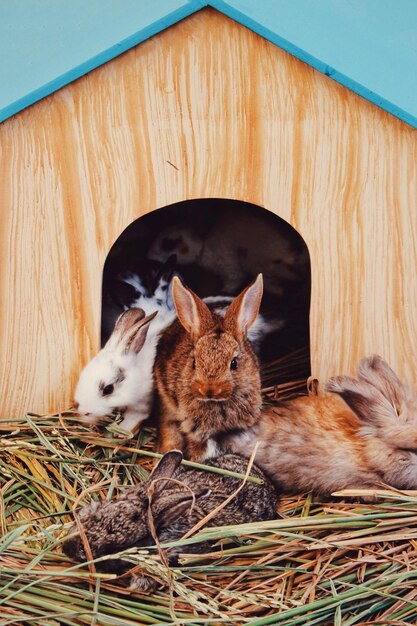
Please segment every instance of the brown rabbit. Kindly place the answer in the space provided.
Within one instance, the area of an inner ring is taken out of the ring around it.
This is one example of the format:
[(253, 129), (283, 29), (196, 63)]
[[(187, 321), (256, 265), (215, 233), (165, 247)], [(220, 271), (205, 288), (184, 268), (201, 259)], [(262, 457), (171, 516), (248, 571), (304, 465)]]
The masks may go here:
[[(240, 479), (210, 472), (184, 468), (181, 464), (182, 454), (178, 451), (169, 451), (157, 464), (146, 481), (138, 486), (128, 490), (119, 498), (109, 502), (95, 503), (86, 507), (78, 513), (93, 559), (118, 553), (132, 547), (143, 547), (155, 544), (149, 520), (151, 516), (156, 535), (161, 543), (174, 542), (220, 505), (225, 504), (206, 524), (210, 526), (232, 525), (274, 518), (278, 499), (275, 489), (261, 471), (255, 465), (251, 469), (251, 476), (262, 479), (262, 484), (247, 482), (237, 491), (242, 484)], [(78, 528), (75, 524), (69, 531), (70, 535), (63, 544), (63, 551), (71, 558), (81, 561), (87, 560), (83, 542), (78, 532)], [(248, 460), (234, 454), (224, 454), (210, 461), (208, 465), (246, 474)], [(126, 561), (116, 557), (98, 563), (101, 569), (120, 574), (133, 567)], [(183, 548), (187, 552), (203, 552), (212, 546), (206, 544), (194, 543)], [(131, 588), (149, 588), (148, 580), (138, 576), (132, 582)], [(174, 565), (181, 548), (170, 548), (167, 554), (169, 562)], [(234, 497), (226, 504), (225, 499), (235, 493)]]
[(343, 488), (376, 487), (384, 483), (400, 489), (417, 488), (417, 396), (407, 389), (388, 365), (378, 355), (362, 359), (357, 369), (358, 379), (342, 376), (330, 380), (326, 388), (333, 394), (301, 397), (264, 410), (258, 423), (248, 429), (222, 437), (222, 446), (247, 456), (251, 454), (256, 441), (260, 442), (255, 461), (284, 492), (302, 492), (312, 490), (326, 495)]
[(262, 296), (262, 274), (233, 300), (223, 316), (210, 310), (206, 304), (177, 278), (173, 278), (173, 296), (178, 318), (162, 335), (159, 343), (155, 365), (155, 379), (159, 402), (159, 450), (165, 452), (174, 448), (183, 450), (186, 457), (195, 460), (211, 457), (216, 454), (216, 443), (212, 436), (228, 431), (249, 427), (258, 420), (262, 403), (259, 364), (247, 336), (248, 330), (256, 320)]

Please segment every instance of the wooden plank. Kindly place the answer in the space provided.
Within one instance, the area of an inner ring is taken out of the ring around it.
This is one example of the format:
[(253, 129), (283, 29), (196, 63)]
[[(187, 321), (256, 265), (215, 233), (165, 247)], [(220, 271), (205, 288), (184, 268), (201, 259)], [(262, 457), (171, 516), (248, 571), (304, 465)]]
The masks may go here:
[(408, 382), (413, 382), (417, 363), (415, 348), (417, 291), (415, 278), (417, 218), (417, 147), (416, 131), (214, 10), (205, 9), (98, 69), (4, 123), (0, 128), (0, 205), (3, 211), (0, 226), (0, 354), (1, 416), (14, 417), (28, 410), (43, 412), (68, 406), (79, 370), (99, 347), (101, 273), (108, 251), (121, 232), (137, 217), (168, 204), (190, 198), (211, 197), (235, 198), (261, 205), (287, 220), (301, 233), (309, 248), (312, 266), (311, 346), (313, 374), (325, 380), (331, 374), (352, 372), (357, 359), (372, 352), (381, 353)]

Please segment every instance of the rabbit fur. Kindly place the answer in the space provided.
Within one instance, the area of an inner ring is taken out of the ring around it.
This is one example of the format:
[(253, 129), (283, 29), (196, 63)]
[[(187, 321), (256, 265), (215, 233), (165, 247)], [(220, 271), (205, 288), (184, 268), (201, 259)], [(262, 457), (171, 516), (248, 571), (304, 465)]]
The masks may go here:
[[(174, 275), (182, 278), (175, 269), (176, 261), (175, 255), (171, 255), (164, 263), (158, 275), (151, 282), (148, 276), (146, 281), (138, 273), (130, 272), (121, 275), (117, 281), (118, 291), (117, 303), (120, 311), (130, 308), (142, 308), (147, 316), (158, 310), (158, 316), (154, 323), (163, 330), (171, 323), (176, 315), (175, 306), (172, 295), (172, 284)], [(248, 337), (255, 351), (259, 353), (263, 341), (268, 334), (281, 329), (285, 325), (285, 321), (280, 318), (268, 319), (263, 315), (259, 313), (254, 323), (248, 331)], [(204, 296), (203, 301), (214, 311), (223, 316), (233, 299), (230, 295)]]
[[(165, 267), (156, 283), (155, 289), (150, 293), (141, 285), (140, 278), (135, 274), (128, 274), (124, 278), (135, 291), (136, 297), (131, 303), (133, 307), (120, 316), (110, 337), (103, 348), (85, 367), (80, 374), (75, 393), (74, 404), (80, 414), (87, 422), (92, 424), (102, 417), (111, 417), (124, 416), (119, 428), (128, 431), (135, 432), (143, 420), (150, 416), (153, 404), (153, 371), (158, 342), (162, 333), (177, 317), (172, 296), (173, 271), (168, 272)], [(280, 320), (268, 322), (259, 314), (248, 332), (248, 338), (256, 351), (267, 334), (281, 325)], [(148, 319), (146, 340), (138, 351), (138, 343), (133, 344), (126, 355), (126, 339), (133, 332), (126, 320), (137, 321), (138, 331), (143, 327), (136, 318), (141, 309)], [(209, 308), (219, 315), (224, 315), (234, 298), (223, 296), (212, 296), (204, 299)], [(110, 386), (114, 389), (105, 397), (102, 391)], [(123, 319), (123, 333), (121, 330)]]
[(140, 264), (141, 270), (140, 274), (134, 271), (119, 273), (114, 277), (108, 276), (103, 280), (103, 302), (102, 339), (108, 339), (112, 332), (117, 317), (124, 311), (130, 308), (141, 308), (147, 316), (158, 310), (158, 324), (162, 328), (172, 322), (172, 312), (174, 308), (171, 291), (172, 279), (176, 272), (176, 260), (175, 255), (171, 255), (162, 265), (142, 259)]
[[(120, 497), (112, 501), (92, 504), (81, 510), (78, 515), (94, 559), (135, 547), (154, 545), (154, 539), (150, 530), (149, 517), (151, 517), (159, 542), (164, 543), (178, 540), (199, 521), (220, 505), (242, 485), (240, 479), (181, 466), (182, 454), (178, 451), (170, 451), (162, 457), (145, 482), (128, 490)], [(246, 482), (241, 490), (207, 522), (208, 526), (232, 525), (274, 518), (277, 505), (277, 494), (272, 484), (256, 466), (252, 466), (250, 475), (263, 479), (263, 484)], [(83, 543), (76, 524), (69, 531), (70, 536), (64, 541), (63, 548), (66, 555), (78, 561), (87, 560)], [(247, 469), (247, 459), (234, 454), (225, 454), (209, 461), (208, 465), (246, 474)], [(100, 567), (119, 574), (129, 570), (129, 564), (120, 559), (111, 559), (101, 562)], [(186, 547), (185, 551), (203, 552), (211, 547), (207, 544), (197, 543)], [(168, 561), (175, 564), (180, 548), (170, 548), (168, 552)], [(132, 586), (145, 588), (139, 577)]]
[(162, 323), (157, 321), (157, 311), (145, 316), (143, 309), (133, 308), (126, 311), (119, 316), (112, 334), (106, 344), (81, 372), (74, 395), (74, 406), (87, 423), (94, 424), (103, 416), (117, 417), (121, 415), (123, 419), (119, 425), (123, 430), (134, 431), (142, 421), (148, 417), (151, 410), (154, 390), (153, 371), (157, 342), (164, 327), (176, 317), (174, 312), (169, 320), (165, 315)]
[(399, 489), (417, 488), (417, 396), (404, 386), (388, 364), (380, 356), (374, 355), (362, 360), (358, 365), (356, 378), (341, 376), (330, 379), (326, 388), (330, 394), (301, 397), (264, 409), (258, 422), (249, 428), (221, 437), (217, 445), (247, 456), (251, 454), (255, 443), (259, 441), (256, 462), (271, 478), (279, 489), (288, 492), (314, 491), (323, 494), (346, 488), (376, 487), (387, 484)]
[(258, 313), (262, 294), (262, 274), (235, 298), (222, 316), (210, 310), (206, 304), (176, 277), (173, 283), (173, 296), (178, 316), (176, 321), (164, 331), (159, 342), (155, 364), (155, 379), (158, 396), (159, 449), (162, 453), (174, 448), (185, 450), (186, 457), (196, 460), (216, 455), (216, 449), (211, 435), (227, 431), (248, 427), (257, 422), (262, 404), (259, 366), (257, 358), (247, 337), (248, 330), (254, 323)]
[[(279, 223), (273, 224), (260, 213), (247, 216), (231, 208), (224, 208), (212, 227), (202, 232), (191, 224), (172, 225), (161, 231), (152, 243), (148, 253), (149, 259), (164, 262), (172, 253), (176, 254), (178, 266), (193, 264), (216, 273), (222, 278), (221, 290), (226, 293), (235, 293), (253, 272), (255, 268), (261, 268), (265, 276), (265, 290), (272, 294), (282, 295), (285, 282), (297, 282), (304, 279), (309, 267), (308, 253), (304, 247), (297, 246), (284, 235)], [(255, 241), (263, 244), (253, 246)]]

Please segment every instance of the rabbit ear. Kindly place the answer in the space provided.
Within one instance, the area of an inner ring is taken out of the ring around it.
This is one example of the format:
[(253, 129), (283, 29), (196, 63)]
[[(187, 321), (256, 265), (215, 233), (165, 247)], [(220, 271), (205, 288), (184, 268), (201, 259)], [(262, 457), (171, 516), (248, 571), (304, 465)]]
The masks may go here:
[(194, 500), (192, 492), (187, 490), (182, 492), (178, 490), (167, 494), (157, 494), (157, 497), (152, 500), (152, 512), (155, 524), (158, 529), (168, 526), (175, 522), (179, 517), (183, 517), (187, 511), (189, 511)]
[(166, 487), (169, 482), (168, 480), (159, 480), (162, 479), (168, 479), (172, 477), (180, 465), (183, 459), (183, 455), (181, 451), (177, 450), (171, 450), (163, 455), (163, 456), (151, 472), (146, 482), (150, 484), (154, 481), (154, 494), (159, 493)]
[(380, 393), (380, 391), (365, 381), (356, 379), (346, 376), (339, 376), (330, 379), (326, 385), (326, 389), (341, 396), (346, 403), (354, 412), (361, 419), (381, 426), (393, 418), (397, 416), (397, 414), (391, 403)]
[(155, 317), (159, 313), (156, 311), (146, 317), (142, 320), (132, 329), (133, 335), (130, 341), (127, 341), (125, 350), (127, 353), (131, 353), (138, 354), (144, 345), (149, 328), (150, 323)]
[(113, 333), (116, 333), (122, 336), (129, 332), (134, 325), (138, 322), (145, 317), (145, 313), (143, 309), (137, 308), (130, 308), (122, 313), (117, 319), (114, 328)]
[(193, 339), (197, 339), (209, 328), (213, 325), (213, 317), (207, 305), (193, 292), (189, 288), (182, 284), (181, 280), (175, 275), (172, 282), (172, 291), (174, 302), (179, 320), (186, 331), (190, 333)]
[(177, 254), (173, 254), (163, 263), (162, 263), (153, 280), (153, 289), (155, 290), (157, 286), (158, 286), (162, 279), (169, 280), (171, 279), (175, 271), (177, 263)]
[(234, 333), (240, 338), (246, 338), (248, 330), (254, 322), (258, 314), (263, 292), (263, 279), (262, 274), (259, 274), (254, 282), (242, 291), (233, 301), (230, 305), (225, 315), (225, 326), (231, 328)]
[(152, 505), (152, 512), (157, 528), (165, 527), (170, 525), (190, 511), (192, 505), (197, 499), (210, 493), (210, 490), (207, 486), (194, 488), (192, 491), (188, 489), (159, 494), (154, 499)]
[(387, 363), (379, 355), (372, 355), (361, 360), (357, 368), (358, 379), (367, 382), (381, 392), (381, 393), (396, 410), (400, 414), (402, 403), (406, 395), (404, 386), (396, 374)]
[(105, 288), (110, 298), (121, 310), (135, 301), (140, 294), (136, 288), (128, 282), (118, 279), (106, 280)]
[(139, 308), (132, 308), (121, 314), (117, 320), (112, 334), (108, 342), (111, 347), (120, 349), (125, 353), (137, 354), (143, 347), (151, 320), (157, 315), (157, 311), (146, 317), (144, 311)]

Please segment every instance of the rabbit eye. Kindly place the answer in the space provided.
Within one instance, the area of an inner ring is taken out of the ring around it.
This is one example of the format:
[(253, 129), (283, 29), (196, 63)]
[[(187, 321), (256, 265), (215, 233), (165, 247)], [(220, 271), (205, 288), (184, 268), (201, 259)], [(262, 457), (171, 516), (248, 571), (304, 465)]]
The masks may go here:
[(233, 358), (230, 364), (230, 369), (232, 370), (236, 370), (238, 365), (237, 358)]
[(110, 385), (107, 385), (103, 388), (102, 393), (103, 396), (107, 396), (113, 393), (114, 387), (114, 385), (112, 384), (108, 384)]
[(193, 358), (192, 363), (192, 368), (194, 371), (196, 366), (195, 359), (195, 358)]

